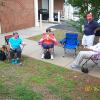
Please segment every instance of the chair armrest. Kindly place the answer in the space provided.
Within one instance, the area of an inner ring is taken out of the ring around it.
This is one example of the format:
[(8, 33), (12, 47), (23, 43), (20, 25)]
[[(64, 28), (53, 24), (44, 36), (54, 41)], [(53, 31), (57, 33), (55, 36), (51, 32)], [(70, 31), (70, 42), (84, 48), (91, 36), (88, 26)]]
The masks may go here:
[(64, 45), (66, 42), (66, 38), (65, 38), (61, 40), (60, 43), (62, 45)]
[(77, 45), (81, 44), (80, 43), (79, 39), (78, 41), (77, 39)]

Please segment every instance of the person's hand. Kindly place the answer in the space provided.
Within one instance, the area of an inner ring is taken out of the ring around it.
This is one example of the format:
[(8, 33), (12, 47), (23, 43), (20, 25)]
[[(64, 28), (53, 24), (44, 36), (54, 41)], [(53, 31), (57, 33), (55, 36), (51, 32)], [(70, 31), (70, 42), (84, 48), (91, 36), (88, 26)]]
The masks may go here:
[(88, 48), (83, 48), (83, 51), (94, 51), (92, 49)]
[(27, 45), (25, 43), (21, 45), (23, 46), (23, 47)]
[(7, 51), (10, 51), (10, 47), (11, 46), (7, 45)]

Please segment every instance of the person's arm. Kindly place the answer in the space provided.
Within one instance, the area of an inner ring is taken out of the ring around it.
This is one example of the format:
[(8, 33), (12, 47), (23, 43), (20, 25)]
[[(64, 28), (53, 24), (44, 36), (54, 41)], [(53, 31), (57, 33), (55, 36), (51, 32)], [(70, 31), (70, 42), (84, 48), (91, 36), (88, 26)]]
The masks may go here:
[(26, 44), (24, 43), (26, 42), (22, 42), (24, 41), (20, 38), (21, 43), (20, 46), (22, 50)]
[(53, 44), (58, 45), (59, 44), (54, 35), (50, 35), (52, 36), (49, 36), (49, 40), (50, 39), (55, 43)]
[(98, 27), (94, 30), (94, 34), (95, 33), (100, 30), (100, 26)]
[(88, 47), (88, 49), (90, 49), (92, 51), (96, 52), (100, 52), (100, 43), (97, 43), (96, 45)]
[(11, 45), (12, 41), (11, 43), (12, 39), (11, 37), (8, 42), (8, 47), (9, 49), (13, 49), (12, 44)]
[(49, 39), (55, 42), (57, 41), (54, 35), (52, 34), (53, 35), (49, 35)]
[(93, 51), (93, 49), (89, 48), (83, 48), (82, 52), (83, 51)]

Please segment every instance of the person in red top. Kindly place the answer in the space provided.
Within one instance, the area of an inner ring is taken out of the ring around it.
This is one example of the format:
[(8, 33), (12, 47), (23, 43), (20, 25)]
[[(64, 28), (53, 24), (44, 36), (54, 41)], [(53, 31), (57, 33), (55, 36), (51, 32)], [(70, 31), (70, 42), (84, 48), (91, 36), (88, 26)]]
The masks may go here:
[(42, 56), (41, 55), (42, 60), (44, 57), (44, 53), (47, 49), (51, 54), (51, 59), (54, 59), (53, 54), (54, 45), (57, 45), (58, 43), (54, 35), (54, 33), (52, 33), (50, 28), (48, 29), (46, 29), (46, 33), (43, 33), (43, 35), (39, 42), (39, 44), (40, 42), (44, 50)]

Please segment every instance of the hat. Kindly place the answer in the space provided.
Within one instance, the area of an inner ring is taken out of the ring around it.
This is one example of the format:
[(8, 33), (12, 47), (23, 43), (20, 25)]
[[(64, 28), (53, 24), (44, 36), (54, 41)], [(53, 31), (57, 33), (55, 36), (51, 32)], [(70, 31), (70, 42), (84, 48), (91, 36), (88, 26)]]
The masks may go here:
[(18, 32), (13, 32), (13, 36), (14, 35), (18, 34)]

